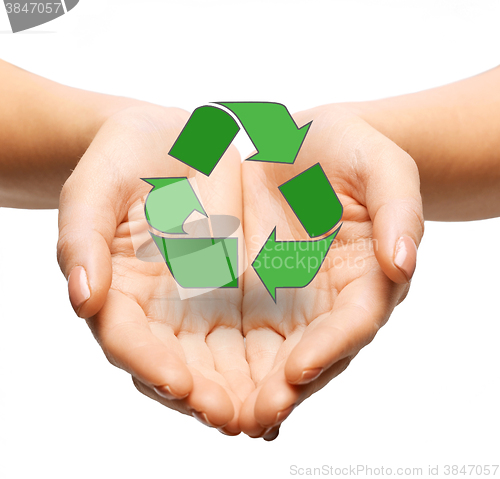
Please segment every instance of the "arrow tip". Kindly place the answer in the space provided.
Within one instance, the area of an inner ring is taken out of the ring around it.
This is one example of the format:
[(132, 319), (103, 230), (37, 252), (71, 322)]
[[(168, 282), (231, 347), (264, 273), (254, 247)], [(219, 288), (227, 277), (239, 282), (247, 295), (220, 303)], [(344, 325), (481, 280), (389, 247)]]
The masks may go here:
[(166, 177), (164, 178), (141, 178), (141, 181), (142, 180), (149, 184), (153, 186), (153, 190), (155, 188), (160, 188), (164, 186), (170, 185), (181, 181), (187, 180), (187, 178), (185, 177)]
[(266, 242), (266, 243), (270, 241), (274, 243), (275, 241), (276, 243), (276, 226), (275, 226), (272, 232), (268, 238)]
[(275, 288), (271, 288), (267, 290), (270, 294), (275, 304), (277, 304), (276, 293), (277, 289)]
[(272, 283), (272, 278), (268, 275), (266, 275), (266, 266), (262, 259), (262, 256), (265, 255), (269, 244), (276, 244), (276, 226), (273, 230), (267, 239), (264, 245), (259, 252), (252, 264), (253, 269), (254, 269), (262, 283), (272, 298), (275, 303), (277, 302), (276, 297), (276, 293), (277, 289)]
[(139, 178), (143, 181), (149, 184), (154, 187), (155, 186), (154, 184), (154, 180), (156, 179), (152, 178)]
[(286, 137), (279, 139), (274, 146), (269, 146), (257, 151), (257, 153), (247, 158), (246, 161), (255, 161), (277, 163), (293, 164), (294, 163), (305, 140), (307, 134), (312, 123), (311, 121), (300, 128), (298, 128), (292, 118), (293, 127), (287, 132)]
[(297, 152), (294, 159), (294, 162), (302, 146), (309, 131), (309, 129), (312, 123), (312, 121), (310, 121), (310, 122), (297, 129), (296, 136), (296, 140), (298, 144), (297, 151)]
[(298, 132), (300, 132), (302, 136), (302, 140), (303, 140), (308, 132), (311, 125), (313, 121), (312, 120), (308, 123), (307, 123), (298, 129)]

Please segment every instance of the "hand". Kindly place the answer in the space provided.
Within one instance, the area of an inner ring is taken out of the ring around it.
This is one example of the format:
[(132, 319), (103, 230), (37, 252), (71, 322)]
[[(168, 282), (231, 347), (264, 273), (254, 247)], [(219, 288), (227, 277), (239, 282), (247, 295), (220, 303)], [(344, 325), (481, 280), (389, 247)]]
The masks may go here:
[(110, 362), (130, 373), (137, 388), (146, 395), (173, 409), (194, 416), (206, 424), (217, 427), (227, 434), (239, 434), (238, 413), (242, 401), (254, 387), (246, 360), (241, 329), (241, 289), (219, 289), (200, 297), (182, 301), (169, 300), (178, 290), (164, 262), (146, 262), (136, 258), (132, 236), (145, 226), (142, 200), (152, 188), (140, 178), (171, 176), (195, 176), (207, 214), (228, 214), (242, 219), (240, 158), (234, 148), (229, 149), (212, 175), (208, 179), (167, 154), (188, 118), (184, 111), (140, 104), (112, 115), (104, 124), (63, 188), (60, 204), (58, 259), (62, 270), (67, 278), (71, 302), (78, 315), (85, 318)]
[(252, 377), (257, 386), (245, 401), (240, 414), (240, 426), (246, 434), (271, 440), (277, 436), (280, 424), (295, 407), (343, 371), (360, 350), (370, 342), (396, 306), (406, 295), (416, 262), (416, 249), (422, 237), (424, 228), (418, 170), (412, 158), (397, 146), (347, 109), (337, 106), (324, 106), (294, 115), (298, 127), (313, 121), (294, 166), (253, 162), (243, 163), (244, 218), (245, 236), (250, 259), (255, 258), (273, 229), (277, 225), (277, 240), (308, 240), (307, 234), (279, 191), (277, 187), (319, 161), (344, 207), (341, 229), (321, 269), (311, 284), (302, 289), (278, 289), (276, 305), (251, 267), (245, 274), (243, 310), (243, 332), (246, 339), (246, 351)]

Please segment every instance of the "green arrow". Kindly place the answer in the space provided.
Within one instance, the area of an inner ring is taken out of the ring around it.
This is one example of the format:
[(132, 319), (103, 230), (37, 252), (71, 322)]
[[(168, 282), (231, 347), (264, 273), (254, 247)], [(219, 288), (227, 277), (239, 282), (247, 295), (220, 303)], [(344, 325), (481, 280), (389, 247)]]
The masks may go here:
[(274, 301), (276, 302), (276, 288), (301, 288), (307, 286), (314, 278), (321, 267), (332, 243), (339, 232), (340, 228), (321, 240), (311, 241), (276, 241), (276, 227), (272, 232), (265, 244), (252, 264), (255, 270)]
[(178, 138), (170, 150), (169, 155), (173, 157), (206, 175), (209, 176), (238, 132), (240, 127), (231, 116), (226, 112), (218, 108), (211, 106), (203, 106), (196, 109), (192, 114)]
[(145, 206), (145, 212), (148, 223), (155, 229), (165, 233), (176, 234), (185, 234), (183, 224), (193, 211), (197, 211), (206, 216), (207, 215), (196, 195), (191, 185), (186, 177), (180, 177), (176, 178), (148, 178), (143, 180), (153, 186), (147, 198)]
[(299, 129), (285, 106), (277, 103), (253, 102), (219, 102), (219, 104), (229, 109), (238, 117), (258, 152), (247, 160), (290, 164), (294, 163), (312, 121)]
[(319, 163), (316, 164), (305, 171), (278, 187), (301, 223), (312, 238), (320, 236), (328, 232), (340, 221), (343, 211), (342, 205), (329, 181)]
[(149, 232), (155, 242), (176, 282), (184, 288), (238, 288), (238, 238), (164, 238)]

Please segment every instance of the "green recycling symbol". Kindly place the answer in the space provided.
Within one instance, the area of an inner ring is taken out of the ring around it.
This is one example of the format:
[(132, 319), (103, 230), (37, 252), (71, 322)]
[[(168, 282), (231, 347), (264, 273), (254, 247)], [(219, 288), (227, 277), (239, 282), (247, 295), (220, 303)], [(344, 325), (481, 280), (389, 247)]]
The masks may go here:
[[(255, 146), (257, 153), (246, 160), (277, 163), (293, 164), (307, 135), (311, 122), (298, 128), (285, 106), (277, 103), (261, 102), (222, 102), (196, 108), (168, 154), (208, 177), (241, 128), (232, 115), (237, 118)], [(185, 220), (195, 211), (209, 218), (187, 177), (145, 178), (144, 180), (153, 186), (145, 202), (145, 214), (149, 225), (160, 233), (149, 232), (177, 283), (184, 288), (238, 288), (238, 239), (213, 235), (200, 238), (189, 237), (184, 229)], [(341, 226), (323, 238), (306, 241), (276, 241), (276, 227), (251, 265), (276, 303), (276, 288), (303, 288), (315, 278)], [(321, 166), (317, 163), (278, 187), (311, 239), (327, 234), (339, 223), (343, 212), (342, 205)]]

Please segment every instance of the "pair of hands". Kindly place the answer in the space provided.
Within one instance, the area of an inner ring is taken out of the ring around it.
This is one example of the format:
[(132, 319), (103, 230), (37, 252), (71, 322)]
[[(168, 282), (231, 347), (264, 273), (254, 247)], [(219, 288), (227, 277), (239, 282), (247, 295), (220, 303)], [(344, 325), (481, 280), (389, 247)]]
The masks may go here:
[[(181, 110), (141, 104), (124, 109), (107, 119), (63, 188), (60, 202), (58, 260), (69, 283), (70, 299), (79, 316), (84, 317), (110, 362), (130, 373), (139, 391), (170, 408), (190, 415), (228, 435), (246, 434), (271, 440), (278, 435), (279, 427), (295, 407), (343, 371), (361, 348), (370, 342), (396, 306), (406, 296), (416, 260), (416, 248), (423, 234), (423, 219), (417, 167), (409, 155), (345, 107), (328, 105), (294, 115), (298, 127), (314, 120), (294, 165), (241, 162), (237, 150), (231, 146), (208, 178), (171, 157), (167, 154), (190, 115)], [(319, 161), (344, 207), (343, 225), (319, 273), (307, 288), (280, 290), (275, 305), (251, 266), (245, 272), (239, 289), (218, 289), (197, 298), (171, 302), (163, 299), (177, 288), (164, 263), (143, 262), (135, 256), (131, 233), (137, 218), (129, 212), (152, 188), (139, 178), (170, 176), (195, 176), (206, 213), (237, 216), (242, 222), (249, 259), (253, 260), (276, 225), (278, 240), (309, 239), (279, 191), (278, 186)]]

